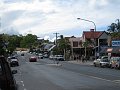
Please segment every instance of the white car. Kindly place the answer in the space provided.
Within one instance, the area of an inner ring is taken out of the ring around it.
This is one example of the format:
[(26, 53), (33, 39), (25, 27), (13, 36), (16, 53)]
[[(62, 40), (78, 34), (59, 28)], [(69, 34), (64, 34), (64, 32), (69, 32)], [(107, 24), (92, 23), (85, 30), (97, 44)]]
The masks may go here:
[(95, 66), (104, 67), (109, 67), (109, 63), (108, 56), (103, 56), (93, 61), (94, 66), (97, 67)]
[(43, 59), (43, 54), (40, 53), (38, 56), (38, 59)]
[(64, 61), (64, 56), (62, 55), (55, 55), (54, 59), (55, 57), (55, 60), (61, 61)]
[(10, 60), (10, 65), (11, 67), (18, 66), (19, 66), (19, 63), (17, 58), (15, 57), (11, 57)]
[(50, 54), (49, 59), (53, 60), (54, 59), (54, 55), (51, 55)]

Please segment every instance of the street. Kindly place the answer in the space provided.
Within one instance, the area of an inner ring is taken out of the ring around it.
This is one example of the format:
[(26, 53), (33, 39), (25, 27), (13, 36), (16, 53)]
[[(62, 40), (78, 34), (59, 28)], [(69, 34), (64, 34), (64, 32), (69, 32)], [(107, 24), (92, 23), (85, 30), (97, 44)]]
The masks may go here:
[(60, 61), (58, 65), (52, 60), (47, 59), (49, 58), (39, 59), (38, 58), (38, 62), (29, 62), (29, 57), (32, 55), (28, 53), (26, 53), (25, 56), (18, 56), (19, 61), (20, 65), (19, 67), (14, 67), (11, 69), (17, 69), (18, 71), (18, 73), (14, 75), (17, 83), (18, 85), (18, 90), (119, 90), (120, 88), (120, 70), (118, 70), (107, 68), (103, 68), (95, 67), (92, 65), (82, 65), (78, 64), (70, 63), (67, 61)]

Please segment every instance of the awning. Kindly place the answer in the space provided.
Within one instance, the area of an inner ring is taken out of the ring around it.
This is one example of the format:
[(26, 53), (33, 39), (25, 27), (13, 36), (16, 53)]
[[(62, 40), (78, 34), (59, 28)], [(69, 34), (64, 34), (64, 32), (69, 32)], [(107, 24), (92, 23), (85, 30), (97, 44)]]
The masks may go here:
[(104, 48), (101, 48), (100, 54), (101, 53), (120, 53), (120, 47), (108, 47)]
[(107, 53), (120, 53), (120, 47), (112, 47), (107, 49)]
[(108, 47), (107, 52), (112, 52), (113, 50), (113, 48), (109, 48)]

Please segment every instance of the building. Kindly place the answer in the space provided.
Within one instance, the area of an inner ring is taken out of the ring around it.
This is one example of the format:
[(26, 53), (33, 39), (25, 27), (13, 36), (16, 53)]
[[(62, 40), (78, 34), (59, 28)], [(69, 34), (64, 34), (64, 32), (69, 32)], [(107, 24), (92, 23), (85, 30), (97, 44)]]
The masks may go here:
[(101, 52), (102, 54), (101, 50), (105, 49), (106, 47), (110, 46), (110, 40), (111, 38), (109, 34), (104, 31), (94, 31), (94, 29), (89, 30), (91, 31), (84, 31), (83, 33), (83, 37), (82, 35), (83, 39), (83, 43), (84, 42), (88, 41), (89, 43), (87, 47), (88, 50), (89, 48), (89, 52), (90, 54), (87, 53), (87, 55), (94, 56), (98, 56), (96, 57), (100, 56)]
[(82, 54), (84, 56), (86, 56), (84, 57), (88, 59), (92, 59), (92, 60), (96, 57), (94, 56), (98, 57), (106, 52), (103, 51), (107, 50), (107, 49), (111, 44), (111, 37), (107, 32), (103, 31), (94, 31), (94, 29), (89, 30), (91, 31), (83, 31), (82, 37), (73, 37), (75, 36), (69, 37), (64, 37), (67, 38), (69, 41), (71, 46), (71, 50), (72, 54), (71, 52), (72, 59), (81, 59)]
[(77, 37), (71, 36), (73, 37), (69, 37), (69, 41), (71, 46), (72, 58), (73, 59), (80, 59), (80, 55), (81, 56), (83, 52), (82, 41), (82, 37)]

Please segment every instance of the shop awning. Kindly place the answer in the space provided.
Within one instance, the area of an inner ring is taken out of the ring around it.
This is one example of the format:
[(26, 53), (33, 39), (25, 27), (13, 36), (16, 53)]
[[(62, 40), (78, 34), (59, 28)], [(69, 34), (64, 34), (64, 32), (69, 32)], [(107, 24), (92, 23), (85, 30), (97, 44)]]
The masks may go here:
[(120, 53), (120, 47), (108, 47), (104, 48), (101, 48), (100, 54), (101, 53)]
[(120, 53), (120, 47), (110, 47), (112, 48), (107, 48), (107, 53)]

